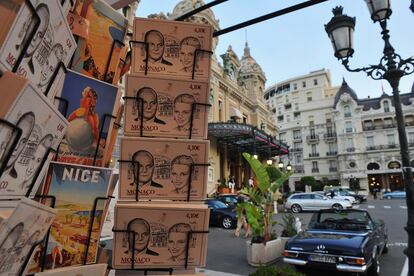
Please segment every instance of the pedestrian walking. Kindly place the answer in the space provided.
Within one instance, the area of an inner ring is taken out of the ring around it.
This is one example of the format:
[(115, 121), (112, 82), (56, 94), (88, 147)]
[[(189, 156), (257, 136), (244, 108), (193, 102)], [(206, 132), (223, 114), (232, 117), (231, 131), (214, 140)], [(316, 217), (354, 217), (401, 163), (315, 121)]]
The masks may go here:
[(228, 183), (229, 188), (231, 189), (231, 193), (234, 193), (235, 185), (235, 178), (233, 175), (232, 179), (231, 177)]

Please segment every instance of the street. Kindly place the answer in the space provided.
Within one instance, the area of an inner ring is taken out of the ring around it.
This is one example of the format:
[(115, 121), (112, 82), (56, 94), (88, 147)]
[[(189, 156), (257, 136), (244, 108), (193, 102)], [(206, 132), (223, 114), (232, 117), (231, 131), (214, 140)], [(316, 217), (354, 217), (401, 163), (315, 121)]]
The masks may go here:
[[(356, 208), (368, 210), (374, 220), (383, 219), (388, 229), (389, 237), (389, 252), (383, 255), (381, 262), (381, 275), (388, 276), (399, 276), (401, 272), (405, 259), (403, 251), (407, 244), (407, 236), (404, 228), (407, 218), (405, 200), (375, 200), (369, 199), (368, 202), (355, 206)], [(234, 237), (234, 230), (227, 230), (220, 228), (210, 228), (209, 240), (206, 269), (242, 275), (248, 275), (257, 269), (248, 265), (246, 258), (246, 246), (245, 244), (248, 239)], [(305, 229), (312, 214), (311, 212), (294, 214), (301, 219)], [(281, 221), (282, 214), (277, 214), (275, 218), (277, 222)], [(283, 261), (279, 261), (276, 265), (282, 265)], [(307, 274), (310, 275), (322, 275), (319, 271), (317, 274)], [(280, 226), (277, 232), (280, 233)]]

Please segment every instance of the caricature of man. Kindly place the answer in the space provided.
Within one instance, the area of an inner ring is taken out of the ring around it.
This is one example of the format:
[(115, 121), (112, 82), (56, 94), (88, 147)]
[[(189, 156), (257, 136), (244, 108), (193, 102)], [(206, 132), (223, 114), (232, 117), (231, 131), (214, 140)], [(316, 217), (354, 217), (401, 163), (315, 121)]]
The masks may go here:
[(195, 101), (194, 97), (192, 95), (188, 94), (180, 94), (175, 98), (174, 102), (174, 106), (173, 117), (177, 124), (176, 130), (180, 131), (188, 131), (190, 127), (191, 115), (192, 105)]
[(201, 48), (201, 46), (200, 42), (197, 38), (190, 36), (189, 37), (185, 37), (180, 43), (179, 59), (183, 66), (180, 70), (180, 71), (185, 72), (192, 72), (193, 68), (195, 54), (196, 50)]
[(162, 33), (156, 30), (150, 30), (145, 34), (144, 41), (148, 43), (148, 50), (149, 48), (148, 56), (148, 60), (150, 63), (157, 64), (168, 65), (172, 65), (172, 63), (164, 59), (163, 56), (165, 48), (165, 42)]
[[(44, 37), (48, 28), (50, 19), (50, 13), (49, 9), (47, 5), (40, 3), (36, 8), (36, 13), (39, 15), (40, 21), (39, 27), (37, 28), (36, 32), (31, 41), (27, 49), (24, 58), (30, 58), (28, 65), (30, 70), (32, 74), (34, 74), (33, 55), (37, 49)], [(23, 27), (21, 33), (24, 32), (24, 36), (20, 45), (16, 45), (17, 50), (21, 51), (28, 40), (30, 35), (35, 27), (36, 23), (36, 19), (32, 16), (26, 22)]]
[[(10, 157), (5, 169), (9, 171), (9, 176), (15, 179), (18, 177), (17, 171), (15, 167), (15, 164), (26, 145), (27, 142), (34, 127), (35, 123), (35, 114), (32, 112), (27, 112), (22, 115), (18, 120), (16, 124), (22, 131), (22, 133), (19, 140)], [(6, 145), (7, 150), (9, 147), (9, 145)], [(10, 141), (4, 141), (7, 143)], [(12, 136), (12, 134), (9, 135)]]
[(165, 124), (165, 122), (157, 118), (156, 115), (157, 110), (158, 106), (158, 101), (157, 94), (152, 88), (148, 87), (142, 87), (137, 93), (137, 97), (139, 100), (135, 103), (139, 106), (137, 108), (138, 112), (138, 116), (133, 120), (137, 121), (140, 119), (141, 111), (141, 105), (143, 108), (143, 114), (144, 122), (148, 123)]
[(129, 233), (128, 246), (130, 251), (134, 250), (139, 253), (156, 256), (160, 254), (148, 248), (151, 235), (151, 231), (149, 223), (145, 220), (140, 218), (135, 218), (128, 223), (127, 229), (131, 231), (135, 232), (135, 243), (133, 243), (133, 235)]
[(189, 224), (183, 223), (178, 223), (176, 224), (175, 224), (169, 229), (167, 243), (169, 253), (170, 252), (171, 256), (170, 260), (177, 262), (183, 261), (186, 257), (185, 254), (188, 236), (188, 232), (192, 230)]
[(41, 74), (40, 81), (37, 86), (40, 88), (44, 87), (48, 85), (51, 78), (58, 65), (58, 63), (64, 59), (64, 50), (61, 44), (57, 43), (53, 47), (50, 53), (50, 54), (43, 65), (41, 70)]
[[(149, 186), (158, 188), (162, 188), (164, 186), (152, 180), (153, 175), (155, 166), (153, 157), (151, 153), (145, 150), (141, 150), (136, 152), (135, 152), (132, 157), (132, 161), (133, 160), (138, 162), (138, 164), (134, 164), (134, 175), (136, 176), (137, 173), (139, 173), (139, 185), (140, 187), (145, 186)], [(135, 183), (131, 183), (130, 185), (135, 185)], [(137, 172), (136, 168), (140, 168)]]
[(81, 118), (87, 121), (91, 128), (95, 143), (98, 144), (99, 130), (98, 131), (99, 121), (98, 114), (96, 110), (97, 100), (98, 100), (98, 96), (97, 92), (93, 89), (88, 86), (82, 91), (82, 97), (80, 101), (80, 107), (73, 112), (69, 115), (68, 120), (70, 122), (76, 119)]
[(20, 222), (12, 228), (3, 241), (0, 241), (0, 272), (2, 272), (8, 268), (7, 264), (10, 263), (14, 263), (15, 259), (15, 255), (13, 252), (15, 251), (16, 247), (17, 244), (20, 239), (24, 229), (24, 223)]
[(189, 181), (191, 166), (194, 162), (191, 156), (183, 155), (179, 155), (172, 160), (171, 165), (171, 182), (173, 183), (174, 187), (174, 188), (173, 192), (178, 193), (180, 193), (187, 192), (189, 183)]

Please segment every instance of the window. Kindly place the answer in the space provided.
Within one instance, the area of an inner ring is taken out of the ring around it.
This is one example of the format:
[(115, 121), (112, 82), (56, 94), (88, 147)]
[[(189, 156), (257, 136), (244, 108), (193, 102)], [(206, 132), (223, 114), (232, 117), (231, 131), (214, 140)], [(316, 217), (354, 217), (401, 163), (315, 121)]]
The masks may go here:
[(296, 139), (300, 139), (301, 137), (301, 130), (294, 130), (293, 133), (293, 138)]
[(318, 169), (318, 161), (312, 161), (312, 169)]
[(370, 147), (374, 146), (374, 136), (369, 136), (365, 139), (367, 139), (367, 146)]
[(312, 128), (310, 130), (310, 136), (314, 137), (315, 135), (315, 130), (316, 129)]
[(349, 138), (345, 140), (345, 143), (346, 149), (352, 149), (354, 145), (353, 144), (353, 139), (351, 138)]
[(297, 83), (294, 83), (293, 85), (293, 89), (296, 90), (297, 90)]
[(315, 86), (318, 85), (318, 79), (314, 79), (313, 81)]
[(327, 134), (330, 136), (332, 136), (333, 132), (333, 130), (332, 126), (328, 126), (326, 130), (327, 130)]
[(336, 145), (333, 143), (328, 143), (329, 152), (335, 152), (336, 150)]
[(298, 112), (294, 112), (293, 115), (294, 115), (294, 119), (300, 119), (300, 114), (302, 113)]
[(302, 143), (298, 142), (294, 142), (294, 149), (302, 149)]
[(302, 163), (302, 158), (303, 160), (302, 155), (298, 154), (299, 155), (295, 155), (295, 163), (298, 164)]
[(284, 116), (282, 115), (281, 115), (277, 117), (279, 122), (282, 122), (284, 120)]
[(219, 121), (223, 121), (223, 103), (220, 99), (218, 102), (219, 117)]
[(408, 142), (410, 143), (414, 143), (414, 132), (409, 132), (408, 135)]
[(279, 136), (279, 140), (284, 141), (286, 140), (286, 133), (280, 133)]
[(311, 152), (312, 154), (316, 154), (317, 152), (316, 144), (312, 144), (311, 147)]
[(351, 133), (353, 132), (352, 121), (346, 121), (345, 124), (345, 132), (347, 133)]
[(302, 87), (305, 88), (306, 86), (306, 81), (303, 81), (302, 83)]
[(282, 107), (278, 107), (278, 114), (280, 115), (282, 112)]
[(385, 127), (392, 127), (393, 125), (393, 119), (391, 118), (386, 118), (385, 117), (384, 122)]
[(248, 119), (247, 115), (243, 114), (243, 123), (246, 124), (247, 124), (247, 117)]
[(336, 168), (337, 167), (337, 163), (336, 160), (329, 160), (329, 167), (332, 168)]
[(306, 94), (307, 100), (308, 102), (312, 101), (312, 92), (307, 92)]
[(390, 108), (389, 103), (388, 101), (384, 101), (383, 105), (384, 103), (384, 112), (390, 112)]
[(299, 103), (295, 103), (295, 111), (298, 111), (299, 109)]
[(286, 115), (286, 121), (289, 122), (290, 122), (290, 115), (288, 115), (290, 114)]
[(347, 117), (351, 117), (352, 115), (351, 110), (349, 105), (345, 105), (344, 108), (344, 116)]
[(387, 137), (388, 145), (395, 145), (395, 138), (394, 134), (387, 134)]

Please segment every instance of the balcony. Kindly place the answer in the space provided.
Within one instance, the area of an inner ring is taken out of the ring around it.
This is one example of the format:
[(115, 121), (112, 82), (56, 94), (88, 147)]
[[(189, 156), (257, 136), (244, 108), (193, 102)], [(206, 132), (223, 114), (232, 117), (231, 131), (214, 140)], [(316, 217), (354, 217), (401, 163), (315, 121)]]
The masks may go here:
[(356, 148), (355, 150), (355, 147), (350, 147), (345, 149), (347, 150), (345, 151), (350, 152), (355, 152)]
[(303, 148), (293, 148), (289, 150), (292, 152), (302, 152), (303, 150)]
[(293, 137), (293, 141), (296, 142), (302, 142), (302, 137)]
[(304, 173), (304, 166), (302, 165), (300, 166), (294, 166), (294, 173)]
[(365, 131), (375, 130), (375, 126), (364, 126), (363, 129)]
[(319, 173), (319, 168), (312, 168), (312, 173)]
[(367, 146), (366, 149), (367, 151), (378, 150), (382, 148), (379, 146)]
[(318, 142), (319, 140), (319, 135), (310, 135), (306, 136), (307, 143), (308, 142)]
[(309, 157), (319, 157), (319, 153), (311, 153), (310, 152)]
[(324, 135), (324, 139), (327, 140), (336, 140), (337, 138), (337, 134), (335, 133), (325, 133)]
[(392, 128), (396, 127), (392, 124), (387, 124), (383, 125), (384, 130), (385, 129)]
[(329, 172), (337, 172), (338, 171), (337, 167), (329, 167)]
[(393, 149), (397, 147), (397, 145), (395, 144), (388, 144), (384, 146), (385, 148), (389, 149)]
[(327, 154), (325, 155), (329, 156), (333, 156), (337, 155), (337, 151), (330, 151), (325, 153)]

